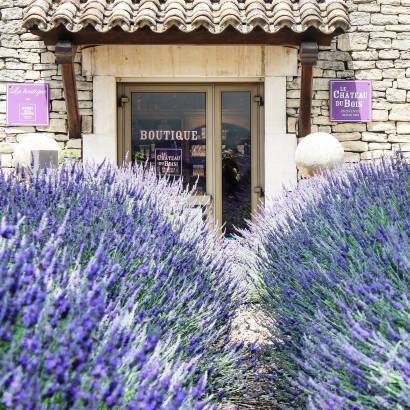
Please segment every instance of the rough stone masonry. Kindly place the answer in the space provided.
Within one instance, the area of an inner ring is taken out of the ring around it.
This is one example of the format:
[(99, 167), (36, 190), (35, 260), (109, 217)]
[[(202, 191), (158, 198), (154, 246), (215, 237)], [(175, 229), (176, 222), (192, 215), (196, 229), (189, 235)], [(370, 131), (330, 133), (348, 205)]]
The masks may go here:
[[(39, 38), (21, 28), (23, 11), (30, 0), (0, 0), (0, 136), (0, 156), (2, 167), (8, 168), (12, 166), (12, 157), (15, 145), (23, 134), (32, 133), (43, 133), (54, 138), (60, 145), (66, 157), (81, 157), (81, 139), (68, 139), (67, 132), (67, 118), (60, 70), (56, 64), (53, 49), (45, 46)], [(6, 82), (30, 82), (42, 81), (48, 83), (50, 88), (50, 124), (48, 128), (36, 127), (6, 127)], [(77, 52), (75, 68), (77, 75), (77, 82), (82, 131), (89, 134), (92, 130), (92, 78), (81, 77), (81, 52)]]
[[(410, 0), (348, 0), (352, 27), (349, 33), (339, 36), (329, 48), (321, 48), (318, 65), (314, 70), (313, 131), (330, 132), (341, 141), (346, 152), (346, 161), (355, 162), (391, 154), (396, 147), (410, 155)], [(68, 139), (66, 112), (60, 72), (55, 62), (52, 48), (47, 47), (35, 36), (21, 28), (23, 10), (30, 0), (0, 0), (0, 158), (3, 167), (11, 167), (14, 147), (23, 133), (45, 133), (58, 141), (67, 156), (81, 157), (81, 139)], [(50, 85), (51, 99), (50, 126), (46, 128), (38, 127), (6, 127), (5, 82), (45, 81)], [(369, 123), (331, 123), (329, 117), (329, 79), (364, 79), (373, 81), (373, 121)], [(81, 75), (81, 50), (76, 59), (76, 68), (82, 132), (92, 133), (92, 79)], [(287, 89), (288, 133), (296, 133), (300, 86), (300, 77), (288, 77)]]
[[(346, 153), (346, 161), (356, 162), (391, 154), (396, 148), (404, 151), (406, 156), (410, 158), (410, 0), (348, 0), (350, 18), (352, 26), (349, 33), (336, 37), (329, 48), (321, 48), (318, 64), (314, 71), (314, 92), (312, 114), (312, 131), (330, 132), (341, 141)], [(329, 118), (329, 83), (330, 79), (345, 79), (372, 80), (373, 88), (373, 121), (369, 123), (349, 123), (331, 122)], [(289, 77), (287, 84), (288, 133), (296, 132), (300, 87), (300, 78)]]

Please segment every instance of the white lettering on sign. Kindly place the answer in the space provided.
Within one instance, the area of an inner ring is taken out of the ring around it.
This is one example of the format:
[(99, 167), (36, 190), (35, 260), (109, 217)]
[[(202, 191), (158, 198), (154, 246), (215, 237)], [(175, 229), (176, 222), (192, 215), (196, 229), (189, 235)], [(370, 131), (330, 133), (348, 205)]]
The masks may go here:
[(161, 175), (180, 176), (182, 173), (182, 149), (164, 148), (155, 149), (155, 160), (156, 174)]
[(172, 130), (140, 130), (140, 140), (155, 140), (159, 141), (163, 140), (168, 141), (172, 141), (176, 140), (183, 141), (181, 140), (190, 141), (194, 141), (198, 140), (198, 131), (194, 130), (176, 130), (178, 131)]

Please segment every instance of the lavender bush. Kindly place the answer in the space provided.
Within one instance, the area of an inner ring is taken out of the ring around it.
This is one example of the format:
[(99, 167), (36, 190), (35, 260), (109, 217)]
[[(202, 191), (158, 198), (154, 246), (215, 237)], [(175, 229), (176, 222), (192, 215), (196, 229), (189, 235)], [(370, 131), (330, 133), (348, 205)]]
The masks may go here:
[(0, 210), (2, 217), (0, 229), (0, 408), (21, 409), (66, 409), (70, 408), (109, 409), (196, 409), (212, 407), (217, 399), (240, 386), (241, 352), (228, 347), (227, 340), (231, 316), (235, 308), (234, 283), (228, 273), (231, 268), (215, 232), (188, 209), (189, 194), (177, 184), (171, 184), (138, 167), (117, 169), (108, 165), (98, 167), (75, 164), (25, 177), (0, 175)]
[(265, 307), (277, 324), (274, 334), (280, 341), (272, 354), (278, 367), (276, 377), (284, 379), (279, 394), (292, 400), (296, 408), (323, 409), (410, 409), (410, 165), (399, 157), (389, 161), (358, 165), (352, 170), (347, 170), (306, 181), (292, 193), (286, 195), (265, 213), (248, 237), (256, 257), (256, 268), (261, 272)]

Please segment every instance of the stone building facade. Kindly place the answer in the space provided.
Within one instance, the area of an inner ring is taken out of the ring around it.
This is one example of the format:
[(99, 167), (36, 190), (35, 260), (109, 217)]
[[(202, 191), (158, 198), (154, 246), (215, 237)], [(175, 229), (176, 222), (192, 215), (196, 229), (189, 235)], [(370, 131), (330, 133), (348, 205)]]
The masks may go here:
[[(7, 168), (12, 167), (12, 158), (15, 145), (23, 134), (41, 133), (50, 136), (56, 140), (64, 151), (64, 156), (81, 158), (81, 139), (73, 139), (69, 140), (67, 132), (67, 119), (60, 68), (55, 64), (55, 57), (53, 47), (48, 47), (36, 36), (22, 28), (22, 22), (23, 12), (30, 0), (0, 0), (0, 156), (2, 167)], [(6, 127), (6, 86), (7, 82), (45, 82), (49, 84), (50, 90), (50, 127)], [(78, 76), (78, 94), (82, 128), (84, 132), (92, 132), (92, 78), (87, 78), (81, 75), (81, 64), (82, 54), (80, 50), (76, 57), (76, 72)]]
[[(341, 35), (334, 39), (330, 48), (321, 48), (318, 64), (314, 69), (313, 124), (312, 130), (328, 132), (337, 137), (345, 149), (346, 161), (353, 162), (390, 155), (395, 148), (404, 151), (406, 156), (410, 156), (410, 0), (354, 0), (348, 2), (351, 27), (348, 33)], [(373, 92), (373, 121), (369, 123), (332, 123), (329, 119), (329, 79), (345, 79), (372, 80)], [(296, 132), (300, 87), (300, 80), (296, 77), (288, 77), (287, 89), (288, 132)]]
[[(314, 130), (329, 132), (336, 136), (342, 143), (346, 152), (346, 160), (355, 162), (391, 153), (395, 147), (410, 153), (410, 0), (348, 0), (351, 26), (349, 32), (336, 37), (329, 48), (321, 48), (318, 65), (314, 69), (314, 88), (312, 120)], [(55, 63), (53, 49), (45, 46), (40, 39), (22, 28), (23, 9), (31, 0), (0, 0), (0, 154), (3, 167), (11, 167), (14, 146), (22, 134), (35, 133), (44, 133), (56, 139), (68, 156), (81, 157), (81, 139), (67, 139), (67, 120), (60, 69)], [(50, 126), (46, 128), (38, 127), (6, 127), (6, 82), (47, 82), (50, 87), (51, 96)], [(364, 79), (373, 81), (373, 121), (369, 123), (332, 123), (329, 119), (329, 79)], [(82, 50), (77, 53), (76, 64), (78, 94), (82, 131), (87, 134), (93, 132), (92, 90), (93, 78), (82, 73)], [(296, 133), (300, 91), (300, 76), (287, 76), (287, 133)]]

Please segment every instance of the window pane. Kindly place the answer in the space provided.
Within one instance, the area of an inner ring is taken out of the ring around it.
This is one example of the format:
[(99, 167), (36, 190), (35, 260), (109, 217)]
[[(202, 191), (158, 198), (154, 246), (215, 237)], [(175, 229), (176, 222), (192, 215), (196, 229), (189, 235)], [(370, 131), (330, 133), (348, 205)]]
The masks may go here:
[(156, 169), (157, 174), (162, 175), (166, 174), (176, 178), (182, 178), (184, 185), (191, 187), (198, 181), (197, 188), (197, 194), (204, 194), (206, 190), (206, 93), (196, 92), (138, 92), (132, 94), (132, 162), (147, 162)]
[(222, 189), (223, 193), (222, 218), (225, 228), (225, 234), (229, 236), (235, 232), (235, 227), (240, 228), (245, 228), (245, 219), (250, 219), (251, 215), (251, 96), (250, 92), (222, 92)]

